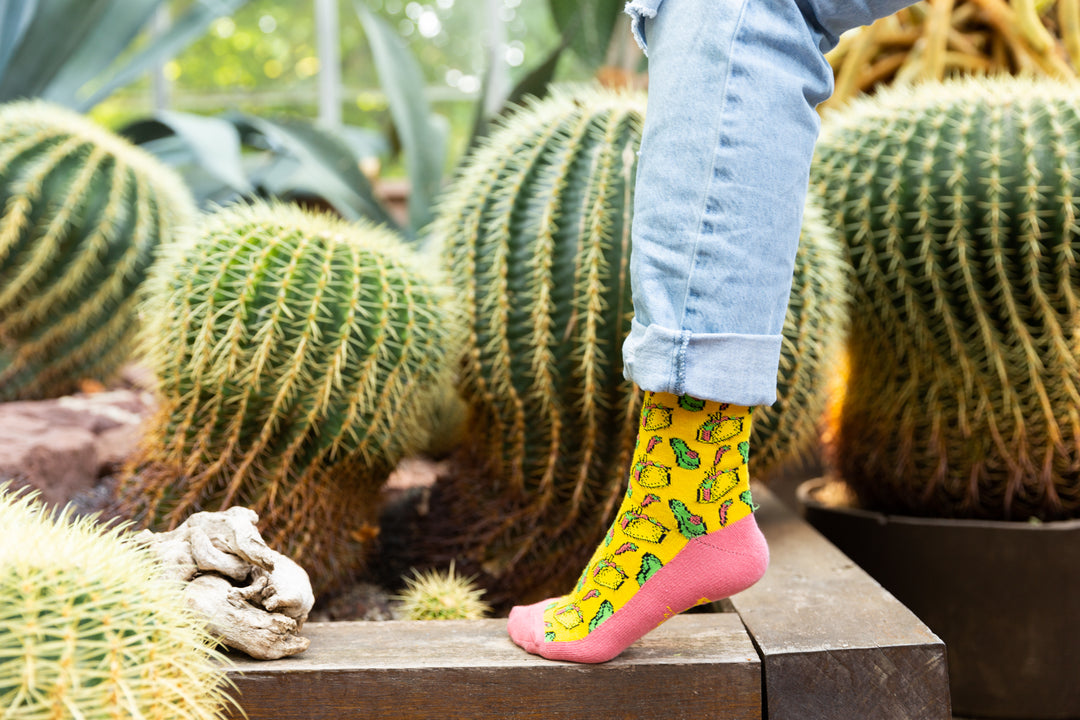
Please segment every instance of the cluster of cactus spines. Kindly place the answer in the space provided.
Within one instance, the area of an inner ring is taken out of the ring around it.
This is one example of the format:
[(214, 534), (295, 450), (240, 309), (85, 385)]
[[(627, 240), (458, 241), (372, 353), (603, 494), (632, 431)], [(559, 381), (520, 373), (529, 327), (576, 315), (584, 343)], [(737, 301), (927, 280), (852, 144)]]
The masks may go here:
[(809, 454), (818, 447), (820, 428), (828, 399), (828, 387), (824, 377), (835, 371), (841, 353), (846, 324), (847, 302), (845, 260), (836, 234), (824, 221), (821, 210), (812, 197), (806, 204), (794, 270), (791, 294), (784, 325), (777, 386), (777, 403), (755, 410), (752, 433), (750, 463), (751, 476), (763, 481), (787, 461)]
[(240, 503), (257, 511), (265, 538), (304, 564), (317, 588), (327, 587), (357, 568), (365, 542), (375, 533), (378, 490), (398, 460), (428, 441), (427, 402), (449, 379), (459, 355), (461, 330), (440, 274), (389, 231), (368, 223), (349, 223), (285, 205), (237, 205), (208, 218), (197, 236), (174, 247), (160, 266), (146, 339), (148, 363), (158, 378), (162, 406), (120, 492), (127, 511), (148, 525), (176, 526), (195, 510), (218, 510)]
[(149, 551), (120, 528), (104, 529), (89, 519), (76, 520), (67, 512), (53, 513), (27, 493), (12, 492), (0, 487), (0, 607), (0, 707), (4, 718), (144, 718), (148, 720), (210, 720), (222, 717), (226, 702), (222, 658), (204, 627), (204, 621), (186, 607), (179, 587), (163, 580)]
[(154, 261), (156, 248), (173, 236), (178, 226), (190, 222), (196, 213), (190, 196), (173, 172), (149, 155), (75, 112), (38, 101), (25, 101), (0, 107), (0, 400), (29, 399), (56, 396), (74, 391), (83, 378), (105, 379), (130, 355), (134, 339), (139, 288)]
[[(463, 476), (448, 490), (447, 509), (457, 527), (470, 529), (466, 543), (489, 572), (523, 588), (570, 577), (603, 531), (620, 498), (635, 438), (637, 393), (622, 374), (621, 343), (629, 329), (632, 312), (628, 267), (633, 184), (644, 109), (643, 96), (590, 91), (571, 95), (560, 91), (517, 112), (472, 155), (441, 204), (432, 234), (440, 240), (470, 328), (460, 386), (473, 415), (465, 444), (488, 466), (494, 481), (482, 487)], [(523, 560), (538, 554), (542, 562)]]
[(475, 578), (458, 575), (452, 562), (448, 570), (430, 570), (426, 572), (414, 571), (412, 576), (405, 576), (406, 589), (396, 599), (399, 603), (399, 612), (405, 620), (433, 620), (482, 619), (490, 613), (491, 609), (482, 599), (485, 591), (474, 584)]
[(1019, 79), (984, 79), (890, 90), (827, 118), (812, 181), (849, 253), (854, 278), (848, 388), (834, 433), (834, 462), (865, 504), (891, 511), (1011, 519), (1068, 517), (1080, 511), (1080, 366), (1076, 342), (1080, 326), (1080, 92), (1075, 85)]

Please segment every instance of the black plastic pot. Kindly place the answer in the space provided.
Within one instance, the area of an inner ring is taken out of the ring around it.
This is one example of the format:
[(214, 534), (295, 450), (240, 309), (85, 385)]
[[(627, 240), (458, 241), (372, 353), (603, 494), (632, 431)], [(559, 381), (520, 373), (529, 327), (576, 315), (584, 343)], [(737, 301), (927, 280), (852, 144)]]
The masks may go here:
[(954, 714), (959, 716), (1032, 720), (1080, 718), (1080, 520), (1038, 524), (893, 516), (862, 510), (826, 506), (814, 497), (826, 481), (820, 478), (803, 482), (797, 492), (806, 520), (922, 619), (946, 643)]

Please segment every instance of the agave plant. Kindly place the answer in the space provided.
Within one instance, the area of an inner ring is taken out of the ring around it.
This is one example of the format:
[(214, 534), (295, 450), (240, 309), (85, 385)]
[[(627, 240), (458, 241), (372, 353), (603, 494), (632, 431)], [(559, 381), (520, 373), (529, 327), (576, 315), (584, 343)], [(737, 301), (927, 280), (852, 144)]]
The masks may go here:
[(168, 59), (202, 34), (213, 20), (238, 9), (248, 0), (201, 0), (173, 23), (171, 29), (128, 58), (120, 60), (157, 10), (167, 0), (20, 0), (0, 3), (0, 101), (38, 97), (85, 112), (120, 87), (132, 82), (154, 65)]

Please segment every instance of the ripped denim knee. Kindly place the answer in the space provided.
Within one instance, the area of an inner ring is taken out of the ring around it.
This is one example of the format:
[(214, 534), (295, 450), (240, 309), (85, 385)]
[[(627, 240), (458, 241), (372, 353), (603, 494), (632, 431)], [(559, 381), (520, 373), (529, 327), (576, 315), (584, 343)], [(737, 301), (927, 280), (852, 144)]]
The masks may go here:
[(631, 27), (633, 35), (642, 52), (648, 55), (645, 27), (645, 20), (655, 18), (659, 7), (664, 0), (630, 0), (625, 7), (625, 11), (631, 18)]

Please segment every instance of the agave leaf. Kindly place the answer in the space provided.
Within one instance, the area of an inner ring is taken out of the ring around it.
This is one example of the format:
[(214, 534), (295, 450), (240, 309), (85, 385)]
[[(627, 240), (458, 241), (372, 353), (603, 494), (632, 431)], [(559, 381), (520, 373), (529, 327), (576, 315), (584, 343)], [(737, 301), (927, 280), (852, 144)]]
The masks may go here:
[[(155, 65), (171, 58), (205, 33), (209, 25), (219, 17), (233, 13), (245, 4), (248, 0), (198, 0), (183, 16), (174, 21), (169, 30), (134, 56), (108, 77), (90, 96), (79, 103), (79, 109), (85, 111), (107, 97), (117, 89), (132, 82)], [(133, 0), (121, 0), (126, 3)]]
[(69, 59), (74, 55), (90, 35), (113, 0), (38, 0), (31, 17), (23, 17), (25, 26), (17, 46), (11, 50), (5, 72), (0, 77), (0, 101), (40, 96)]
[[(527, 97), (531, 96), (541, 98), (545, 96), (554, 76), (559, 61), (568, 45), (568, 40), (564, 37), (558, 46), (549, 54), (547, 58), (530, 70), (511, 90), (503, 102), (497, 117), (504, 116)], [(479, 140), (489, 134), (491, 127), (490, 118), (485, 116), (484, 109), (487, 105), (486, 98), (491, 88), (486, 81), (482, 99), (477, 106), (472, 132), (468, 145), (467, 156)]]
[(622, 0), (549, 0), (549, 6), (556, 26), (578, 56), (591, 65), (598, 66), (603, 63), (616, 21), (624, 4)]
[(400, 231), (400, 228), (375, 197), (371, 184), (359, 169), (356, 156), (345, 141), (311, 123), (296, 120), (276, 121), (249, 115), (244, 115), (233, 119), (242, 133), (263, 135), (269, 148), (289, 158), (283, 162), (273, 161), (264, 165), (254, 183), (273, 195), (310, 195), (323, 198), (345, 218), (355, 220), (363, 216)]
[(78, 107), (80, 90), (89, 82), (104, 73), (140, 33), (163, 0), (126, 0), (122, 2), (110, 2), (82, 42), (49, 82), (42, 94), (45, 99), (71, 107)]
[(386, 95), (394, 124), (404, 150), (406, 167), (411, 184), (409, 215), (411, 229), (415, 232), (430, 222), (433, 215), (433, 201), (440, 189), (447, 153), (447, 142), (445, 126), (437, 121), (424, 94), (425, 82), (420, 66), (407, 47), (387, 23), (370, 11), (362, 0), (357, 0), (354, 4), (370, 45), (381, 87)]
[(37, 0), (0, 0), (0, 77), (2, 77), (9, 61), (19, 44), (37, 7)]
[[(169, 111), (156, 113), (153, 119), (143, 120), (126, 127), (122, 134), (174, 166), (199, 166), (226, 187), (240, 194), (251, 194), (254, 189), (243, 168), (239, 133), (233, 123), (221, 118)], [(174, 136), (178, 143), (168, 136)]]

